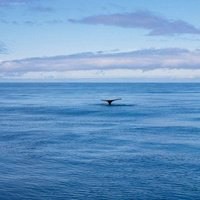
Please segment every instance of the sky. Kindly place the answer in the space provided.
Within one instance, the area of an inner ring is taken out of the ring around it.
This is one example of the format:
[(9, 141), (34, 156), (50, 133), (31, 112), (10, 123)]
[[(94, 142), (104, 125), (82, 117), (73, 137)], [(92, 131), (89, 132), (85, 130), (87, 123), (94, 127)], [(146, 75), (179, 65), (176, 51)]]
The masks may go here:
[(0, 0), (0, 81), (113, 81), (128, 82), (143, 81), (141, 82), (156, 81), (170, 82), (177, 81), (200, 81), (200, 75), (200, 1), (198, 0), (136, 0), (132, 1), (128, 0)]

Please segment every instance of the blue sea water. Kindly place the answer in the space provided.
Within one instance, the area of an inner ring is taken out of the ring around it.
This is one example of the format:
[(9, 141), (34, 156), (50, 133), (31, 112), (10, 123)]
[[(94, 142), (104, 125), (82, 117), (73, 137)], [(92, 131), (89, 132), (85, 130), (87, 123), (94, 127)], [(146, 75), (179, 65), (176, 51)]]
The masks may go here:
[[(200, 84), (184, 83), (169, 84), (157, 83), (0, 83), (0, 200), (31, 200), (92, 199), (109, 199), (116, 200), (120, 199), (152, 200), (157, 199), (174, 200), (180, 199), (189, 200), (200, 199)], [(108, 106), (100, 99), (122, 97), (121, 101), (114, 102), (112, 106)]]

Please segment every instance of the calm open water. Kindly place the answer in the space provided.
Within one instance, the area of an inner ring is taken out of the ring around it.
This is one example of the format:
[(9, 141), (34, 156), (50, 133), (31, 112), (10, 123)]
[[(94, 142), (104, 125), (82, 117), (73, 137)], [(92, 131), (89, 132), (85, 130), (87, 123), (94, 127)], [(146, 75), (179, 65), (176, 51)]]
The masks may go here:
[[(131, 83), (127, 84), (63, 83), (0, 83), (0, 200), (21, 200), (28, 199), (32, 200), (91, 199), (110, 199), (114, 200), (123, 199), (149, 200), (166, 199), (180, 199), (189, 200), (200, 199), (200, 84), (141, 84)], [(108, 106), (99, 100), (110, 97), (121, 97), (123, 101), (116, 101), (112, 106)]]

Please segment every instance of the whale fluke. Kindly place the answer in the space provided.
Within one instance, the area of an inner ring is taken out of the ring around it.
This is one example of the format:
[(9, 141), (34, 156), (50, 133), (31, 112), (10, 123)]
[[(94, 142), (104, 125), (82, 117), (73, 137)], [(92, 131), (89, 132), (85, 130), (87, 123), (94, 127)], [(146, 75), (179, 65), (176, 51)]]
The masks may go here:
[(101, 100), (104, 101), (108, 103), (108, 105), (111, 105), (113, 101), (122, 100), (121, 98), (118, 98), (114, 99), (105, 99)]

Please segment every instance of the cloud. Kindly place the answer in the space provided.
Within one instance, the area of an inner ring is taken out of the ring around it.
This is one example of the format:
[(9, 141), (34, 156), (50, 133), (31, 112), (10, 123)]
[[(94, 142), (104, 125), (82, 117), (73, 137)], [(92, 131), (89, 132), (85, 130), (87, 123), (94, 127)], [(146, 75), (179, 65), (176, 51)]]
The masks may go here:
[(0, 63), (0, 72), (15, 72), (38, 71), (55, 71), (78, 70), (90, 70), (97, 69), (101, 70), (116, 69), (139, 69), (146, 70), (158, 68), (187, 68), (192, 69), (199, 68), (200, 64), (200, 50), (190, 51), (186, 49), (174, 48), (166, 48), (164, 49), (145, 49), (134, 51), (128, 52), (106, 53), (102, 51), (94, 52), (85, 52), (77, 54), (70, 55), (66, 55), (50, 57), (41, 57), (29, 58), (18, 60), (4, 61)]
[(54, 9), (48, 6), (42, 5), (41, 6), (41, 1), (37, 0), (0, 0), (0, 7), (22, 6), (27, 6), (28, 10), (30, 11), (39, 12), (50, 13), (54, 11)]
[(14, 18), (7, 14), (3, 13), (0, 19), (0, 24), (15, 25), (27, 25), (29, 26), (38, 25), (57, 24), (66, 23), (67, 20), (63, 20), (51, 18), (49, 20), (45, 20), (41, 17), (37, 19), (35, 19), (32, 17), (36, 12), (36, 14), (40, 14), (44, 13), (45, 15), (48, 13), (50, 14), (56, 10), (54, 8), (45, 5), (45, 1), (44, 0), (38, 1), (40, 0), (0, 0), (0, 9), (2, 9), (2, 10), (6, 8), (6, 12), (7, 10), (7, 8), (23, 8), (22, 11), (23, 9), (22, 15), (24, 16), (20, 19)]
[(33, 2), (37, 2), (39, 0), (0, 0), (0, 6), (6, 6), (13, 5), (28, 4)]
[(154, 36), (159, 35), (165, 35), (186, 34), (200, 34), (200, 29), (182, 20), (173, 20), (165, 18), (148, 11), (136, 11), (138, 12), (126, 13), (119, 13), (107, 15), (99, 15), (86, 17), (79, 20), (73, 19), (69, 19), (70, 22), (75, 23), (79, 23), (96, 25), (100, 25), (115, 26), (125, 28), (138, 28), (145, 29), (149, 31), (148, 35)]
[(36, 0), (0, 0), (0, 7), (9, 7), (22, 6), (26, 6), (26, 7), (28, 10), (29, 11), (37, 12), (42, 13), (51, 13), (55, 11), (53, 8), (45, 5), (40, 4), (42, 3), (42, 1)]
[(23, 80), (34, 81), (53, 81), (55, 80), (66, 81), (120, 81), (126, 82), (127, 81), (163, 81), (167, 82), (176, 81), (199, 81), (200, 77), (200, 69), (191, 70), (189, 69), (169, 69), (166, 68), (162, 69), (154, 69), (145, 71), (138, 69), (124, 69), (126, 70), (119, 69), (103, 71), (95, 70), (86, 70), (70, 71), (58, 72), (60, 71), (40, 72), (33, 72), (5, 74), (0, 74), (1, 81), (10, 80), (14, 80), (14, 81), (18, 80), (23, 81)]
[(39, 25), (54, 25), (63, 24), (66, 22), (63, 20), (58, 19), (46, 20), (42, 21), (26, 20), (22, 21), (12, 20), (0, 19), (0, 23), (5, 24), (20, 25), (26, 25), (30, 26)]
[(107, 78), (156, 78), (184, 78), (189, 79), (200, 78), (200, 50), (190, 51), (186, 49), (174, 48), (167, 48), (165, 49), (146, 49), (128, 52), (123, 52), (107, 53), (102, 51), (96, 52), (85, 52), (78, 54), (49, 57), (39, 57), (16, 60), (4, 61), (0, 63), (0, 72), (1, 78), (28, 79), (62, 79), (67, 78), (71, 79), (76, 78), (98, 78), (102, 79)]

